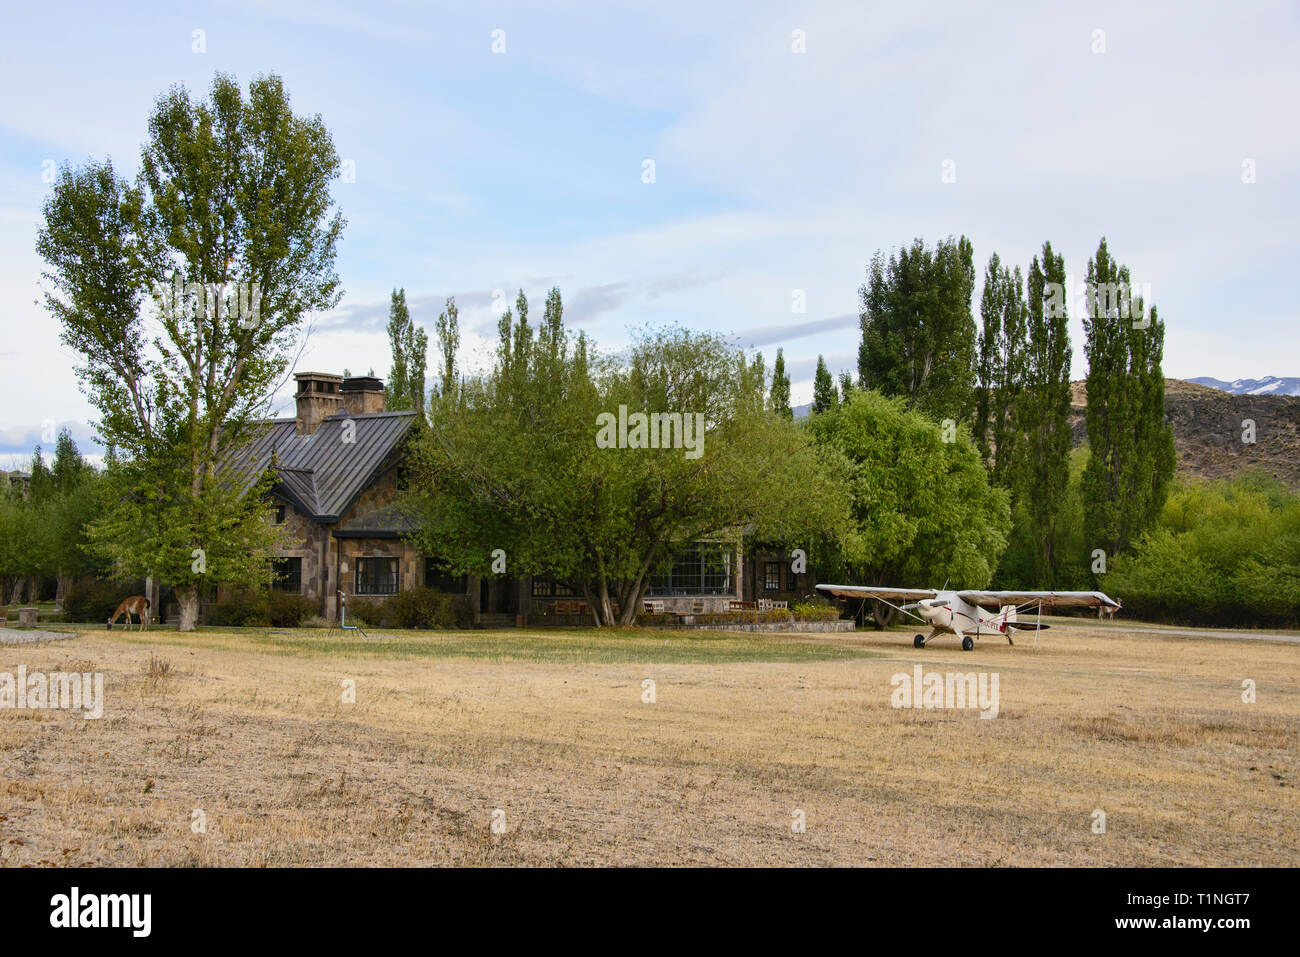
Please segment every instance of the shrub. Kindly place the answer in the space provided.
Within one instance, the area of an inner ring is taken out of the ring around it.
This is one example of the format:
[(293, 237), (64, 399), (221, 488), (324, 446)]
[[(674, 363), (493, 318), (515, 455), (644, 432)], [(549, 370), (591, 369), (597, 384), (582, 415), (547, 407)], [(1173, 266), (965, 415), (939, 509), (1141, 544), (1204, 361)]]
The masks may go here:
[(271, 625), (275, 627), (299, 627), (309, 617), (315, 614), (318, 609), (317, 601), (306, 596), (284, 592), (272, 591), (267, 594), (268, 617)]
[(1221, 482), (1184, 482), (1176, 485), (1164, 507), (1158, 526), (1142, 537), (1128, 553), (1116, 556), (1100, 583), (1107, 593), (1122, 601), (1125, 616), (1197, 624), (1293, 626), (1300, 618), (1300, 497), (1273, 480), (1248, 475)]
[(837, 606), (827, 603), (807, 601), (797, 601), (792, 603), (790, 611), (796, 621), (823, 621), (838, 620), (841, 616), (841, 611)]
[(223, 600), (211, 607), (208, 613), (208, 624), (216, 626), (271, 626), (270, 603), (265, 593), (246, 591), (235, 591), (228, 594)]
[(431, 588), (419, 587), (392, 595), (386, 603), (386, 610), (391, 621), (391, 626), (408, 629), (449, 629), (455, 627), (455, 617), (452, 610), (452, 600), (448, 595)]
[(384, 602), (376, 600), (360, 599), (349, 599), (347, 603), (346, 624), (353, 625), (368, 626), (372, 625), (383, 626), (384, 610)]
[[(91, 580), (76, 583), (70, 587), (64, 599), (63, 608), (67, 621), (104, 623), (125, 598), (144, 593), (144, 581), (124, 584), (115, 584)], [(150, 614), (156, 616), (159, 610), (151, 608)]]
[(348, 604), (348, 619), (350, 624), (364, 623), (380, 627), (435, 630), (472, 627), (473, 614), (469, 604), (432, 588), (418, 587), (397, 593), (384, 600), (352, 599)]

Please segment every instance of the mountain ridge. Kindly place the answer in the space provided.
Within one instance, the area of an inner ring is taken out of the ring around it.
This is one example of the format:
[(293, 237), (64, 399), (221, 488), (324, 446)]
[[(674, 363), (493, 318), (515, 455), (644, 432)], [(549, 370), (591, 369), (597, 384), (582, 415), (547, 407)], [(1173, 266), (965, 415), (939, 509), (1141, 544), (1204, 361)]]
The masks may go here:
[(1236, 395), (1259, 395), (1300, 396), (1300, 377), (1285, 377), (1265, 376), (1260, 379), (1237, 379), (1229, 382), (1211, 377), (1199, 377), (1182, 380), (1205, 386)]

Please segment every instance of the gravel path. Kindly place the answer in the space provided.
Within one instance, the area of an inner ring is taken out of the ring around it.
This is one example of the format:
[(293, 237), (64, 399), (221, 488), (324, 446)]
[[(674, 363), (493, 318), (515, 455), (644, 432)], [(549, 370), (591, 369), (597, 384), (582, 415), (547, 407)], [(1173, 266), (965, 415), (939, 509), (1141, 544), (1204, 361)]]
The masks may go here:
[(62, 640), (75, 637), (75, 633), (56, 632), (40, 630), (19, 630), (6, 628), (0, 630), (0, 644), (7, 645), (12, 645), (42, 641)]

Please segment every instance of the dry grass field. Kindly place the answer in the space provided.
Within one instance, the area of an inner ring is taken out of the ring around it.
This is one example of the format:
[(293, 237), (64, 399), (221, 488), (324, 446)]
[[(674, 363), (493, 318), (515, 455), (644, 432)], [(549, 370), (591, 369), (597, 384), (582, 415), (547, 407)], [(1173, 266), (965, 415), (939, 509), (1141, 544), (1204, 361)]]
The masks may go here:
[[(1299, 855), (1300, 645), (1079, 631), (1046, 631), (1037, 651), (1028, 635), (1013, 648), (987, 640), (965, 655), (950, 640), (917, 652), (905, 632), (804, 636), (512, 631), (402, 634), (390, 639), (329, 640), (323, 631), (80, 632), (72, 640), (0, 647), (0, 669), (103, 671), (107, 706), (100, 721), (61, 711), (0, 710), (0, 865), (1113, 865), (1296, 865)], [(999, 675), (1000, 714), (986, 721), (975, 712), (891, 708), (891, 676), (919, 663), (928, 671), (989, 671)], [(1256, 681), (1257, 703), (1242, 703), (1242, 681)], [(1096, 809), (1106, 813), (1106, 833), (1092, 833)], [(643, 703), (643, 680), (654, 681), (655, 703)], [(355, 704), (342, 701), (346, 680), (355, 681)], [(807, 820), (803, 834), (790, 827), (797, 808)]]

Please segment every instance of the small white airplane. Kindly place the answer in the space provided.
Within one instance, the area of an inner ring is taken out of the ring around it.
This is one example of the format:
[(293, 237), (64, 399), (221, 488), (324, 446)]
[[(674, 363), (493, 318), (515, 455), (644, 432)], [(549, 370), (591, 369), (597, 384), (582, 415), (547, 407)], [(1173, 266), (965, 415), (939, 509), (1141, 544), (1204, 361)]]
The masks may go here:
[[(912, 589), (874, 586), (819, 584), (817, 590), (840, 598), (878, 600), (931, 626), (930, 636), (914, 635), (914, 647), (923, 648), (939, 634), (953, 634), (960, 639), (963, 650), (970, 651), (974, 646), (973, 639), (985, 635), (1001, 635), (1012, 645), (1012, 633), (1016, 630), (1041, 630), (1050, 627), (1039, 622), (1018, 620), (1017, 613), (1020, 609), (1051, 607), (1097, 607), (1113, 611), (1121, 605), (1101, 592), (1067, 591), (1008, 591)], [(896, 606), (895, 601), (906, 602)]]

